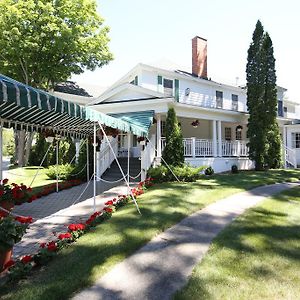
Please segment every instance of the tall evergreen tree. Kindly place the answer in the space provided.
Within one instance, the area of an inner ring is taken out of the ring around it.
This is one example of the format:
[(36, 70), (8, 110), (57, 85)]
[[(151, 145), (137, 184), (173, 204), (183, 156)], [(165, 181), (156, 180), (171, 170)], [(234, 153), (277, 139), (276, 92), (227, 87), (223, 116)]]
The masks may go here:
[(166, 127), (165, 131), (166, 137), (166, 145), (163, 152), (162, 156), (165, 161), (170, 165), (175, 166), (182, 166), (184, 162), (184, 152), (183, 139), (181, 129), (178, 123), (177, 117), (174, 108), (169, 108), (166, 121)]
[(272, 43), (268, 33), (264, 33), (263, 27), (260, 21), (258, 20), (248, 52), (248, 58), (246, 70), (247, 76), (247, 103), (249, 114), (248, 124), (249, 152), (249, 157), (255, 161), (255, 166), (256, 170), (263, 170), (265, 167), (276, 168), (280, 166), (280, 139), (278, 125), (276, 121), (277, 111), (277, 92), (276, 81), (275, 62)]
[(267, 142), (265, 160), (266, 165), (270, 168), (279, 168), (281, 164), (281, 142), (278, 124), (276, 120), (277, 114), (277, 107), (278, 103), (277, 98), (276, 73), (275, 66), (275, 61), (273, 49), (272, 40), (267, 32), (264, 37), (262, 48), (263, 65), (264, 83), (264, 95), (263, 99), (264, 105), (266, 109), (266, 115), (263, 120), (265, 123), (266, 134)]

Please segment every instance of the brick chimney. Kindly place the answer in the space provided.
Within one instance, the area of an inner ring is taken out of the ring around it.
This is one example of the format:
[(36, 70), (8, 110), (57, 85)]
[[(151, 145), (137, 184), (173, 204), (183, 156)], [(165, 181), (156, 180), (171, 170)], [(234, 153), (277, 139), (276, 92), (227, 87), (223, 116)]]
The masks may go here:
[(194, 76), (202, 78), (207, 79), (207, 40), (198, 36), (195, 36), (192, 40), (192, 72), (193, 76)]

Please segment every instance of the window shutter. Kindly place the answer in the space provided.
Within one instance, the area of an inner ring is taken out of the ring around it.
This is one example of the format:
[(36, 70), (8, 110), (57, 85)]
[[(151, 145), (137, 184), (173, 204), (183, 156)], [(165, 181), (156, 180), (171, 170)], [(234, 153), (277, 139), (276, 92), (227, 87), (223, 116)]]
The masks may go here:
[(178, 103), (179, 101), (179, 80), (177, 79), (175, 79), (175, 99)]
[(159, 74), (157, 78), (158, 88), (158, 92), (163, 92), (162, 80), (162, 76), (160, 75)]
[(158, 85), (162, 85), (162, 76), (158, 75)]

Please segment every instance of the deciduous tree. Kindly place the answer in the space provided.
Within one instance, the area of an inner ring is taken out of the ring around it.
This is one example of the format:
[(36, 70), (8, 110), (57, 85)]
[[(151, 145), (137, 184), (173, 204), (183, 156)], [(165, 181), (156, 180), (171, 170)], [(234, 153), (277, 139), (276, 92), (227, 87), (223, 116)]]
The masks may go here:
[[(93, 70), (106, 64), (113, 58), (108, 47), (108, 27), (103, 25), (103, 18), (97, 13), (96, 0), (17, 0), (0, 0), (0, 72), (17, 80), (32, 86), (49, 90), (53, 88), (56, 83), (66, 81), (73, 74), (81, 74), (85, 69)], [(18, 158), (21, 165), (25, 164), (23, 156), (26, 136), (18, 132)], [(32, 137), (27, 137), (27, 141), (31, 141)]]

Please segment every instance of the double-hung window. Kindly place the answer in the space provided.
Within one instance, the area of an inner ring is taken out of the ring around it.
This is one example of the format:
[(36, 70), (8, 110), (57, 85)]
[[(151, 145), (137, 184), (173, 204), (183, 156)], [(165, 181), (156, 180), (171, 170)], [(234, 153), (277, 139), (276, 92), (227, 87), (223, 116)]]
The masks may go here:
[(225, 127), (225, 139), (226, 141), (230, 141), (232, 137), (232, 134), (231, 127)]
[(221, 91), (216, 91), (216, 108), (223, 108), (223, 92)]
[(296, 133), (292, 133), (292, 148), (300, 148), (300, 132), (294, 132)]
[(238, 111), (238, 95), (232, 94), (232, 110), (237, 111)]
[(173, 80), (164, 78), (163, 81), (164, 94), (168, 96), (173, 96)]

